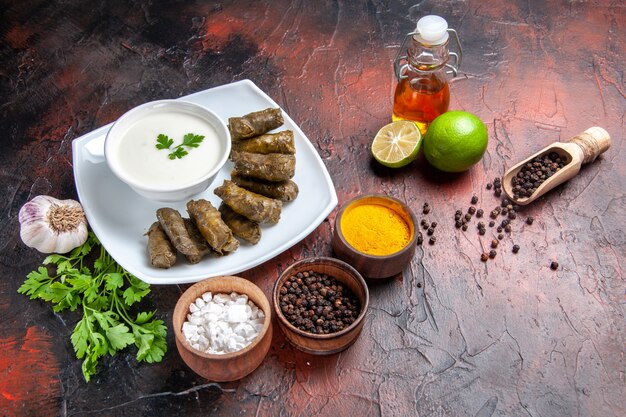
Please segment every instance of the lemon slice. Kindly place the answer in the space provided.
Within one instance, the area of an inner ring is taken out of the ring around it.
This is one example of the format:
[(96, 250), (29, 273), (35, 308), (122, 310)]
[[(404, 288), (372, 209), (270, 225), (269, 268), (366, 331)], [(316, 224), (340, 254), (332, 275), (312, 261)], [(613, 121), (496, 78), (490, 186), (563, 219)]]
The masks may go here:
[(371, 146), (371, 151), (374, 158), (380, 163), (385, 166), (393, 168), (403, 167), (416, 159), (418, 154), (422, 139), (421, 133), (415, 123), (408, 121), (396, 121), (382, 127), (375, 136)]

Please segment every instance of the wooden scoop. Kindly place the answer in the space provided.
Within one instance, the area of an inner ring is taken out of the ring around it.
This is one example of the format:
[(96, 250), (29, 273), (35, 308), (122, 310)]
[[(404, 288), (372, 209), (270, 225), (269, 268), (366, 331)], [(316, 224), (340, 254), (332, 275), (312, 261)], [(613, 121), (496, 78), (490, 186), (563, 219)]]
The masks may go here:
[[(527, 205), (557, 186), (573, 177), (579, 172), (582, 165), (593, 161), (610, 147), (611, 143), (611, 138), (607, 131), (599, 127), (592, 127), (575, 136), (565, 143), (556, 142), (548, 146), (512, 167), (504, 174), (502, 182), (503, 188), (510, 200), (520, 205)], [(565, 160), (565, 166), (548, 178), (528, 197), (514, 198), (512, 180), (525, 165), (536, 157), (545, 155), (555, 151), (561, 158)]]

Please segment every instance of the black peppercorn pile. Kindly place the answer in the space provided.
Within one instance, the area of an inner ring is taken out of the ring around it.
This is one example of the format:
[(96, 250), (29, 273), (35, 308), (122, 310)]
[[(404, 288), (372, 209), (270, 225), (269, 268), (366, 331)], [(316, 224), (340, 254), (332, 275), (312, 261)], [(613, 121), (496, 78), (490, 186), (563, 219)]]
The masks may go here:
[(530, 197), (542, 183), (558, 171), (565, 166), (565, 160), (557, 152), (550, 152), (549, 154), (534, 158), (529, 162), (525, 164), (512, 180), (512, 189), (515, 199)]
[(333, 277), (313, 271), (307, 271), (289, 277), (280, 288), (279, 305), (282, 312), (286, 319), (297, 328), (303, 331), (316, 334), (326, 334), (338, 332), (354, 323), (360, 312), (360, 306), (358, 300), (351, 290), (343, 285)]

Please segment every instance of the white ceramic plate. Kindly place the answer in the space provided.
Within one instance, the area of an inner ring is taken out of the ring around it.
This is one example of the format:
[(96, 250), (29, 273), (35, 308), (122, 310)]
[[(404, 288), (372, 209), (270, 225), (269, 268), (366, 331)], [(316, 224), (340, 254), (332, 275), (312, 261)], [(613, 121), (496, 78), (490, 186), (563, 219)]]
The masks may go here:
[[(176, 284), (196, 282), (211, 276), (237, 274), (263, 263), (293, 246), (313, 231), (329, 214), (337, 204), (337, 196), (331, 179), (325, 166), (312, 144), (296, 124), (283, 110), (285, 122), (278, 130), (289, 129), (293, 131), (296, 147), (296, 172), (293, 180), (298, 184), (300, 192), (296, 200), (284, 204), (279, 224), (262, 227), (262, 236), (259, 243), (252, 245), (243, 242), (237, 251), (225, 257), (208, 257), (195, 265), (188, 265), (181, 255), (173, 267), (165, 270), (152, 267), (149, 263), (145, 233), (156, 218), (155, 212), (160, 207), (168, 206), (177, 209), (186, 217), (185, 202), (167, 204), (151, 201), (139, 196), (114, 176), (101, 157), (95, 157), (111, 124), (98, 129), (73, 141), (73, 166), (78, 195), (90, 226), (112, 257), (125, 269), (144, 281), (153, 284)], [(180, 98), (208, 107), (226, 122), (229, 117), (239, 116), (266, 108), (279, 106), (250, 80), (244, 80)], [(229, 178), (233, 163), (227, 162), (207, 191), (195, 197), (209, 200), (217, 207), (221, 200), (213, 194), (213, 189), (222, 184), (223, 180)]]

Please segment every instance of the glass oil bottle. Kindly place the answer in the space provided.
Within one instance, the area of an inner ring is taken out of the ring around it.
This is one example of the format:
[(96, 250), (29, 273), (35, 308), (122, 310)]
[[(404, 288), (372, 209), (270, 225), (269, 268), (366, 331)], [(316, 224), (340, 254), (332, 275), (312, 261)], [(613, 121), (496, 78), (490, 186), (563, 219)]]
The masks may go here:
[[(394, 61), (394, 68), (398, 83), (395, 89), (392, 120), (410, 120), (416, 123), (423, 135), (426, 131), (429, 125), (436, 117), (448, 110), (450, 95), (449, 85), (446, 74), (451, 74), (456, 78), (462, 57), (462, 49), (456, 30), (448, 28), (446, 20), (439, 16), (431, 15), (421, 18), (417, 23), (416, 30), (406, 35)], [(450, 51), (448, 47), (451, 33), (454, 37), (458, 50), (458, 54)]]

